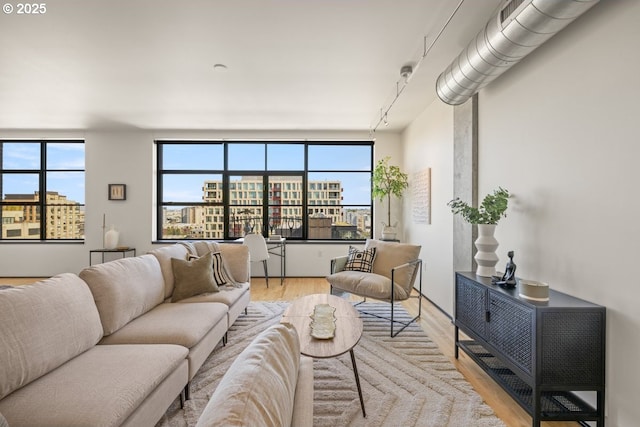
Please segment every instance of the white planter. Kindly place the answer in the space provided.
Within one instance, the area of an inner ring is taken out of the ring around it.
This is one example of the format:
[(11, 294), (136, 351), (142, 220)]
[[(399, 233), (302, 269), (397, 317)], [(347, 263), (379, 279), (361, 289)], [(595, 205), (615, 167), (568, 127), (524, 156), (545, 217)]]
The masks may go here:
[(104, 245), (105, 249), (114, 249), (117, 247), (119, 238), (119, 233), (116, 229), (115, 231), (113, 224), (110, 229), (105, 233), (104, 240)]
[(477, 250), (477, 252), (474, 258), (476, 260), (477, 266), (476, 275), (483, 277), (490, 277), (496, 274), (495, 266), (499, 259), (495, 252), (499, 245), (494, 236), (496, 225), (494, 224), (478, 224), (478, 237), (475, 243)]
[(383, 230), (381, 234), (381, 239), (384, 240), (395, 240), (397, 234), (396, 229), (397, 228), (388, 226), (384, 226)]

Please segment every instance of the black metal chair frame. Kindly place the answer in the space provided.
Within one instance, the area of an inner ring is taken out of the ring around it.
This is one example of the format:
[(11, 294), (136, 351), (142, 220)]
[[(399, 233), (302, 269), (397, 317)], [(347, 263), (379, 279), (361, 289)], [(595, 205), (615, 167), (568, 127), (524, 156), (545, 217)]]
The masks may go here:
[[(391, 317), (386, 317), (364, 311), (358, 309), (359, 313), (368, 315), (390, 321), (390, 335), (392, 338), (396, 336), (406, 328), (421, 317), (422, 287), (422, 259), (416, 259), (391, 269), (391, 293), (389, 301), (391, 305)], [(394, 319), (394, 291), (395, 281), (394, 279), (396, 270), (412, 266), (412, 265), (418, 268), (418, 278), (419, 282), (418, 293), (418, 314), (410, 320), (406, 322)], [(394, 323), (402, 324), (402, 327), (394, 333)], [(333, 273), (335, 269), (335, 260), (331, 260), (331, 272)], [(367, 297), (362, 297), (365, 299), (354, 304), (354, 308), (365, 302)], [(330, 294), (333, 294), (333, 286), (330, 284)]]

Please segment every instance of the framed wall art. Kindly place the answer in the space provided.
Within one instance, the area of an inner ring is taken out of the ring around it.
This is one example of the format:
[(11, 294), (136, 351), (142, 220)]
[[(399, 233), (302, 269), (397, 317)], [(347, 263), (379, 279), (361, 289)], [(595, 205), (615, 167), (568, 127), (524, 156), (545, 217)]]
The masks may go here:
[(109, 184), (108, 187), (108, 199), (111, 200), (126, 200), (126, 184)]
[(413, 222), (417, 224), (431, 224), (431, 168), (427, 168), (413, 174), (411, 181), (412, 197), (412, 214)]

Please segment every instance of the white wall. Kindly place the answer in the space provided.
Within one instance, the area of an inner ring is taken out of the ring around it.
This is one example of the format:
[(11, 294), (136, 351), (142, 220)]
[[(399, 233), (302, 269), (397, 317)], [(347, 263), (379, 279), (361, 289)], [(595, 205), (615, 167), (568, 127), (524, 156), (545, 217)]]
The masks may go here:
[[(453, 109), (440, 102), (436, 102), (426, 109), (403, 133), (404, 157), (405, 171), (411, 175), (431, 167), (431, 224), (415, 224), (412, 218), (411, 197), (405, 198), (404, 211), (404, 221), (406, 233), (406, 241), (422, 245), (420, 256), (423, 260), (423, 294), (448, 313), (452, 313), (453, 295), (451, 284), (453, 277), (453, 240), (452, 236), (453, 218), (446, 204), (453, 196)], [(411, 180), (408, 194), (412, 193), (412, 184)]]
[[(406, 173), (403, 163), (403, 148), (399, 134), (388, 132), (377, 132), (374, 150), (374, 168), (377, 161), (390, 156), (389, 164), (398, 166)], [(403, 200), (392, 196), (391, 201), (391, 225), (397, 224), (397, 238), (404, 241), (404, 230), (405, 228), (403, 214)], [(387, 215), (388, 209), (386, 201), (380, 201), (376, 199), (374, 202), (374, 213), (373, 234), (375, 238), (380, 238), (383, 227), (382, 223), (387, 221)]]
[[(86, 238), (84, 243), (21, 243), (11, 242), (0, 244), (0, 277), (45, 277), (64, 272), (78, 272), (89, 264), (89, 250), (102, 247), (102, 221), (105, 214), (107, 227), (112, 224), (120, 231), (120, 245), (135, 247), (138, 255), (145, 253), (153, 247), (155, 223), (155, 178), (154, 139), (170, 138), (219, 139), (302, 139), (365, 140), (369, 138), (368, 132), (254, 132), (206, 131), (157, 131), (131, 130), (113, 131), (109, 130), (59, 131), (34, 130), (30, 131), (0, 131), (2, 138), (84, 138), (86, 158)], [(290, 244), (287, 254), (287, 274), (291, 276), (324, 276), (328, 274), (330, 259), (347, 253), (345, 244), (324, 244), (318, 245)], [(374, 160), (389, 155), (396, 159), (401, 159), (401, 147), (399, 133), (379, 133), (376, 138)], [(127, 185), (127, 199), (123, 201), (108, 201), (107, 196), (108, 183), (122, 183)], [(279, 274), (279, 266), (275, 257), (269, 264), (270, 274)], [(254, 270), (255, 275), (263, 275), (262, 267), (255, 265)], [(373, 212), (378, 219), (387, 213), (385, 207), (382, 213)], [(401, 215), (401, 205), (394, 211)], [(99, 256), (94, 254), (94, 262), (99, 261)], [(374, 210), (380, 207), (377, 203)]]
[[(640, 180), (638, 132), (636, 121), (640, 91), (640, 58), (638, 54), (640, 3), (632, 0), (602, 2), (479, 93), (479, 190), (480, 198), (502, 185), (513, 193), (507, 218), (502, 220), (497, 229), (499, 268), (504, 266), (507, 250), (514, 250), (518, 276), (546, 281), (553, 288), (607, 307), (607, 384), (606, 410), (608, 427), (636, 426), (640, 416), (640, 369), (636, 368), (640, 349), (640, 285), (632, 269), (640, 254), (637, 243), (640, 239), (638, 184)], [(405, 159), (414, 159), (439, 147), (437, 135), (446, 133), (441, 127), (451, 127), (447, 120), (439, 123), (441, 112), (432, 105), (404, 134)], [(411, 227), (410, 237), (425, 241), (427, 255), (441, 246), (448, 247), (451, 238), (434, 233), (431, 240), (417, 227)], [(426, 293), (437, 302), (451, 290), (451, 282), (444, 274), (442, 279), (429, 283)], [(434, 178), (432, 191), (449, 190)], [(427, 256), (428, 270), (433, 264)], [(442, 305), (450, 314), (450, 306)]]

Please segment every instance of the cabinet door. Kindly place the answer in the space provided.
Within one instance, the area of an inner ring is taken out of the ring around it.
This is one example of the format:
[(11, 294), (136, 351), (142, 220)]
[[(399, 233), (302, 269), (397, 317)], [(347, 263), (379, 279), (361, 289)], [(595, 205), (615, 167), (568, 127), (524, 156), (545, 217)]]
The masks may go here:
[(543, 385), (566, 385), (582, 387), (604, 386), (605, 371), (604, 312), (597, 310), (586, 311), (545, 311), (539, 317), (541, 333), (541, 380)]
[(486, 329), (487, 293), (486, 288), (462, 276), (458, 275), (456, 281), (456, 322), (470, 330), (485, 340), (486, 335)]
[(488, 323), (488, 342), (495, 346), (502, 354), (530, 375), (533, 371), (534, 337), (534, 310), (515, 301), (508, 297), (496, 292), (489, 291), (489, 303), (490, 319)]

